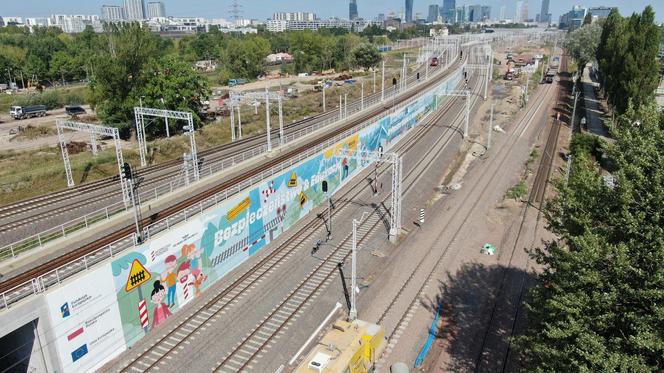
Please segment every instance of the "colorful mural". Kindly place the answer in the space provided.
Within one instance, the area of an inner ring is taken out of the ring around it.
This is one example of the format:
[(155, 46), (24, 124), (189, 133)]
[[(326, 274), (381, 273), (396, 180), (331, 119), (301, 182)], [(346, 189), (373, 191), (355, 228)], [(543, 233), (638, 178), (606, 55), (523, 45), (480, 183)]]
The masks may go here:
[(441, 94), (454, 90), (461, 80), (461, 68), (438, 86), (407, 106), (339, 142), (333, 146), (253, 188), (238, 194), (214, 208), (190, 219), (185, 223), (120, 256), (111, 262), (109, 279), (114, 285), (117, 308), (124, 338), (120, 347), (131, 346), (148, 333), (157, 328), (174, 313), (200, 295), (206, 289), (275, 239), (327, 198), (320, 188), (323, 180), (328, 181), (328, 193), (335, 193), (351, 178), (368, 165), (342, 154), (352, 154), (357, 151), (383, 149), (387, 150), (447, 98)]

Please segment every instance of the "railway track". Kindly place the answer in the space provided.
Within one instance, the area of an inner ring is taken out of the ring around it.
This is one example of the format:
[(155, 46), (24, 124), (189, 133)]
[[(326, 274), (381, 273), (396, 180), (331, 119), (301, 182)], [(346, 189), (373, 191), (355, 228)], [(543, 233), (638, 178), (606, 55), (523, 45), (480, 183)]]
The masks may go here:
[[(0, 307), (7, 307), (9, 303), (13, 303), (33, 294), (44, 290), (49, 286), (61, 281), (63, 274), (53, 273), (55, 269), (66, 267), (65, 275), (70, 276), (93, 264), (101, 261), (118, 252), (123, 245), (131, 246), (134, 228), (133, 224), (129, 224), (114, 233), (108, 235), (95, 242), (89, 244), (55, 258), (48, 263), (42, 264), (0, 283), (0, 293), (5, 295), (4, 299), (7, 304), (0, 303)], [(271, 167), (289, 159), (311, 147), (313, 144), (303, 144), (253, 169), (240, 174), (206, 191), (144, 219), (140, 222), (142, 226), (159, 221), (165, 221), (172, 216), (186, 211), (188, 207), (197, 205), (221, 192), (250, 179), (254, 175), (269, 171)], [(358, 116), (356, 120), (318, 138), (315, 143), (319, 144), (360, 124), (382, 112), (384, 107), (380, 107)], [(441, 79), (447, 76), (450, 72), (445, 72), (439, 76), (424, 83), (422, 89), (435, 85)], [(404, 93), (403, 102), (418, 94), (419, 90), (412, 90)], [(453, 72), (464, 61), (456, 61), (451, 68)], [(87, 259), (86, 255), (94, 252), (100, 254)], [(106, 247), (110, 250), (99, 250)], [(42, 277), (48, 274), (48, 278)]]
[[(528, 128), (530, 123), (543, 104), (542, 100), (538, 105), (534, 105), (527, 109), (526, 113), (509, 134), (506, 142), (493, 156), (489, 156), (487, 168), (493, 171), (482, 173), (479, 182), (472, 185), (469, 195), (480, 194), (468, 208), (468, 204), (459, 204), (451, 215), (461, 218), (455, 228), (445, 228), (438, 236), (436, 241), (441, 242), (444, 234), (453, 229), (451, 239), (440, 250), (432, 249), (418, 262), (410, 276), (403, 282), (393, 299), (378, 318), (378, 322), (385, 327), (388, 341), (388, 346), (385, 354), (377, 366), (377, 370), (381, 368), (386, 358), (397, 343), (399, 337), (407, 327), (411, 317), (420, 305), (421, 300), (434, 279), (438, 269), (442, 268), (442, 262), (450, 256), (456, 256), (459, 250), (454, 250), (460, 237), (461, 233), (467, 222), (480, 205), (482, 198), (491, 188), (491, 181), (497, 177), (498, 173), (503, 171), (503, 166), (510, 154), (510, 150)], [(539, 91), (535, 99), (541, 99), (552, 87), (547, 85), (543, 90)], [(409, 296), (405, 294), (415, 294), (415, 296)]]
[[(85, 184), (68, 190), (60, 191), (0, 208), (0, 233), (4, 233), (5, 239), (0, 239), (0, 244), (10, 245), (13, 241), (20, 251), (24, 251), (23, 242), (29, 247), (40, 246), (42, 239), (33, 236), (35, 229), (29, 230), (30, 227), (39, 226), (38, 231), (42, 232), (44, 237), (61, 236), (88, 225), (88, 219), (94, 221), (107, 219), (111, 214), (127, 210), (123, 202), (117, 176)], [(139, 200), (157, 199), (159, 194), (166, 194), (185, 185), (184, 177), (181, 173), (183, 162), (179, 159), (141, 169), (137, 177), (145, 179), (140, 188), (145, 192), (139, 193)], [(265, 134), (258, 134), (212, 148), (199, 153), (201, 173), (207, 176), (237, 162), (228, 157), (244, 147), (242, 154), (262, 153), (266, 145)], [(284, 126), (284, 134), (286, 138), (300, 131), (319, 126), (334, 123), (339, 117), (334, 109)], [(358, 100), (349, 104), (349, 114), (360, 111), (362, 103)], [(25, 233), (27, 229), (31, 233), (29, 238), (18, 241), (9, 239), (19, 233)], [(381, 94), (377, 92), (366, 97), (365, 101), (374, 104), (378, 102)], [(279, 128), (271, 130), (271, 137), (276, 144), (279, 139)], [(418, 82), (414, 74), (408, 80), (410, 85)], [(434, 68), (430, 74), (434, 76), (443, 68)], [(395, 93), (387, 89), (386, 100)], [(11, 255), (0, 252), (0, 259)], [(67, 228), (59, 224), (68, 224), (72, 226)]]
[[(486, 357), (487, 343), (493, 325), (497, 323), (499, 299), (509, 295), (505, 289), (507, 282), (507, 268), (511, 268), (517, 250), (528, 218), (532, 218), (531, 211), (534, 207), (536, 223), (529, 241), (527, 242), (528, 248), (532, 248), (535, 244), (537, 233), (541, 220), (542, 210), (545, 200), (545, 195), (557, 147), (560, 131), (562, 124), (558, 119), (551, 119), (546, 143), (528, 199), (528, 203), (524, 205), (520, 220), (517, 236), (511, 249), (509, 261), (502, 271), (497, 293), (492, 302), (489, 321), (483, 335), (480, 352), (476, 358), (475, 367), (476, 372), (481, 371), (481, 364)], [(526, 275), (521, 273), (518, 279), (518, 292), (513, 313), (510, 317), (512, 321), (509, 326), (509, 335), (506, 350), (502, 358), (500, 367), (502, 372), (507, 371), (511, 348), (511, 339), (514, 335), (517, 320), (525, 291)], [(558, 93), (557, 101), (555, 107), (559, 107), (565, 100), (566, 90), (561, 88)], [(561, 60), (560, 71), (567, 72), (567, 57), (563, 56)], [(530, 267), (530, 257), (528, 257), (525, 264), (525, 270)], [(562, 81), (570, 80), (568, 78)]]
[[(192, 341), (204, 325), (210, 326), (220, 314), (258, 283), (264, 280), (265, 276), (298, 251), (302, 250), (307, 240), (322, 235), (324, 226), (319, 219), (313, 219), (292, 236), (296, 239), (289, 239), (287, 244), (281, 245), (222, 291), (149, 348), (136, 357), (119, 371), (124, 372), (135, 370), (147, 371), (159, 368), (160, 364), (165, 364), (173, 353)], [(298, 286), (268, 318), (263, 319), (261, 325), (250, 334), (256, 343), (257, 338), (263, 346), (268, 343), (269, 338), (260, 337), (271, 332), (276, 335), (281, 329), (296, 313), (284, 316), (284, 308), (299, 308), (304, 304), (302, 292), (308, 292), (307, 300), (314, 296), (317, 291), (326, 286), (334, 273), (338, 263), (345, 261), (350, 251), (350, 235), (347, 235), (336, 249), (326, 255), (314, 270)], [(352, 188), (337, 198), (334, 216), (342, 216), (347, 209), (355, 207), (353, 201), (367, 190), (362, 178), (358, 175)], [(360, 242), (364, 241), (382, 221), (379, 213), (374, 213), (360, 228)], [(431, 125), (424, 125), (414, 129), (418, 132), (407, 139), (406, 143), (398, 146), (400, 153), (411, 148), (429, 131)], [(234, 360), (231, 356), (247, 353), (245, 343), (244, 348), (240, 345), (224, 360), (231, 366)], [(443, 107), (429, 123), (435, 123), (456, 103), (452, 100), (447, 103), (450, 107)], [(256, 355), (257, 349), (251, 348), (252, 355), (239, 366), (235, 365), (232, 371), (242, 371)], [(390, 167), (381, 167), (379, 175), (385, 174)], [(416, 170), (412, 170), (406, 177), (420, 175)], [(282, 322), (279, 328), (273, 329), (274, 322)], [(447, 128), (444, 133), (454, 132), (456, 128)], [(389, 194), (383, 201), (389, 199)]]

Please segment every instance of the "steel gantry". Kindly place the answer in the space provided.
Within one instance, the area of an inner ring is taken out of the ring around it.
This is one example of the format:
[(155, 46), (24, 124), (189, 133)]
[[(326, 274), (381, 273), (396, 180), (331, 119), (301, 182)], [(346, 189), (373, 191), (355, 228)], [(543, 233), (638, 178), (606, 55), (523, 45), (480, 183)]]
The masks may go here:
[[(488, 97), (488, 87), (493, 71), (493, 51), (490, 44), (484, 44), (480, 45), (477, 45), (470, 48), (469, 57), (469, 63), (465, 67), (466, 70), (474, 69), (485, 73), (484, 82), (484, 93), (483, 97), (486, 101)], [(481, 52), (473, 52), (481, 48)]]
[(452, 91), (443, 93), (439, 93), (439, 95), (447, 96), (460, 97), (465, 97), (466, 101), (465, 114), (465, 119), (463, 136), (465, 139), (468, 135), (469, 129), (470, 101), (471, 94), (470, 90), (464, 90), (462, 91)]
[(265, 100), (266, 110), (267, 149), (269, 153), (272, 149), (270, 118), (270, 101), (277, 101), (278, 105), (279, 127), (279, 144), (284, 145), (283, 120), (283, 95), (271, 92), (266, 87), (264, 92), (245, 92), (239, 93), (230, 91), (229, 98), (231, 109), (231, 135), (233, 140), (236, 140), (233, 108), (237, 108), (238, 118), (239, 137), (242, 137), (240, 109), (241, 105), (244, 101), (249, 101), (257, 107), (256, 103)]
[(56, 124), (59, 142), (64, 163), (65, 171), (68, 187), (72, 187), (75, 185), (72, 172), (67, 146), (67, 141), (64, 135), (64, 130), (70, 130), (89, 133), (91, 137), (91, 142), (93, 149), (93, 154), (96, 154), (96, 136), (108, 136), (113, 138), (120, 177), (120, 182), (123, 195), (123, 199), (125, 203), (129, 202), (129, 193), (127, 184), (122, 175), (122, 170), (124, 161), (121, 148), (119, 132), (118, 128), (104, 126), (92, 124), (69, 121), (61, 119), (57, 119)]
[(401, 222), (402, 178), (402, 157), (394, 152), (385, 153), (381, 150), (375, 151), (370, 151), (364, 150), (360, 151), (356, 151), (351, 154), (345, 149), (339, 150), (340, 155), (349, 158), (359, 160), (365, 167), (374, 162), (384, 162), (392, 164), (392, 194), (391, 198), (392, 206), (392, 211), (390, 224), (389, 237), (393, 241), (397, 236), (402, 227)]
[[(199, 171), (195, 138), (195, 131), (192, 113), (188, 112), (140, 107), (135, 107), (134, 109), (136, 124), (136, 132), (139, 145), (139, 151), (141, 166), (143, 167), (147, 165), (146, 159), (147, 155), (147, 145), (145, 131), (145, 125), (144, 121), (145, 117), (160, 117), (165, 119), (169, 118), (179, 120), (184, 120), (188, 122), (183, 128), (190, 140), (191, 159), (193, 163), (194, 180), (199, 180)], [(168, 120), (166, 123), (168, 129)]]

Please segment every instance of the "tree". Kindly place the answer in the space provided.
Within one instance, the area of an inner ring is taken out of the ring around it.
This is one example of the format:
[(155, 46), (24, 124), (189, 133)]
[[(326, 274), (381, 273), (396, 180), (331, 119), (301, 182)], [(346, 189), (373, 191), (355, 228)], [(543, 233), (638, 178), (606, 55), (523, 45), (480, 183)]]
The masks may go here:
[[(198, 114), (202, 107), (202, 102), (208, 97), (209, 87), (206, 79), (195, 72), (192, 66), (188, 63), (183, 61), (176, 56), (166, 56), (151, 63), (144, 72), (146, 84), (132, 93), (132, 100), (137, 101), (138, 97), (142, 97), (145, 106), (180, 111), (187, 111), (192, 113), (197, 122), (201, 122)], [(152, 136), (160, 136), (165, 134), (165, 127), (161, 125), (156, 125), (145, 128)]]
[(132, 93), (140, 90), (146, 83), (146, 76), (143, 72), (153, 59), (159, 57), (161, 52), (157, 47), (157, 37), (146, 28), (137, 23), (123, 24), (107, 24), (104, 38), (106, 42), (104, 50), (100, 50), (95, 61), (95, 74), (90, 84), (91, 92), (91, 105), (97, 109), (98, 116), (106, 123), (117, 125), (125, 130), (124, 135), (128, 134), (127, 129), (133, 120), (133, 107), (139, 104), (138, 96)]
[(649, 5), (644, 10), (641, 15), (635, 13), (627, 19), (623, 18), (616, 10), (612, 11), (604, 24), (600, 41), (596, 54), (605, 85), (605, 89), (609, 96), (609, 101), (618, 113), (624, 113), (628, 106), (629, 97), (636, 107), (646, 104), (653, 100), (655, 90), (658, 84), (659, 68), (656, 58), (659, 50), (659, 42), (662, 36), (659, 28), (654, 22), (654, 12)]
[(589, 11), (584, 18), (583, 22), (583, 26), (592, 24), (592, 15)]
[[(561, 240), (548, 242), (544, 248), (532, 253), (543, 269), (537, 284), (529, 291), (525, 301), (528, 314), (528, 326), (524, 334), (516, 339), (516, 344), (528, 371), (542, 372), (549, 371), (664, 371), (664, 255), (664, 156), (661, 150), (664, 146), (664, 120), (653, 103), (636, 108), (630, 107), (615, 126), (615, 144), (601, 146), (590, 151), (583, 151), (584, 147), (573, 143), (574, 160), (569, 184), (557, 184), (558, 194), (546, 208), (546, 216), (552, 230)], [(615, 179), (613, 186), (606, 185), (595, 159), (605, 160)], [(597, 150), (605, 154), (600, 158), (591, 156)]]
[(222, 64), (226, 66), (231, 72), (235, 74), (237, 78), (248, 78), (253, 79), (264, 72), (265, 60), (270, 51), (270, 44), (265, 38), (258, 36), (243, 40), (235, 38), (227, 40), (226, 44), (221, 53), (221, 58)]
[(581, 73), (588, 62), (592, 61), (595, 57), (600, 40), (602, 30), (600, 26), (596, 24), (590, 24), (582, 27), (569, 33), (565, 41), (565, 47), (566, 49), (577, 63)]
[(357, 66), (363, 67), (364, 69), (368, 69), (377, 66), (382, 59), (382, 58), (376, 47), (370, 44), (363, 44), (356, 47), (352, 52), (354, 63)]

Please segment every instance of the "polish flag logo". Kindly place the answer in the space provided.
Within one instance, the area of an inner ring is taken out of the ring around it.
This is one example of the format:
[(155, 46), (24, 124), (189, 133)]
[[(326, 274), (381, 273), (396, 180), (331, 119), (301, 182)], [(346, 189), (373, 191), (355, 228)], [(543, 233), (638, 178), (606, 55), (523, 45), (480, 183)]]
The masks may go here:
[(76, 330), (67, 336), (68, 341), (71, 341), (80, 335), (83, 334), (85, 328), (81, 327), (80, 328)]

